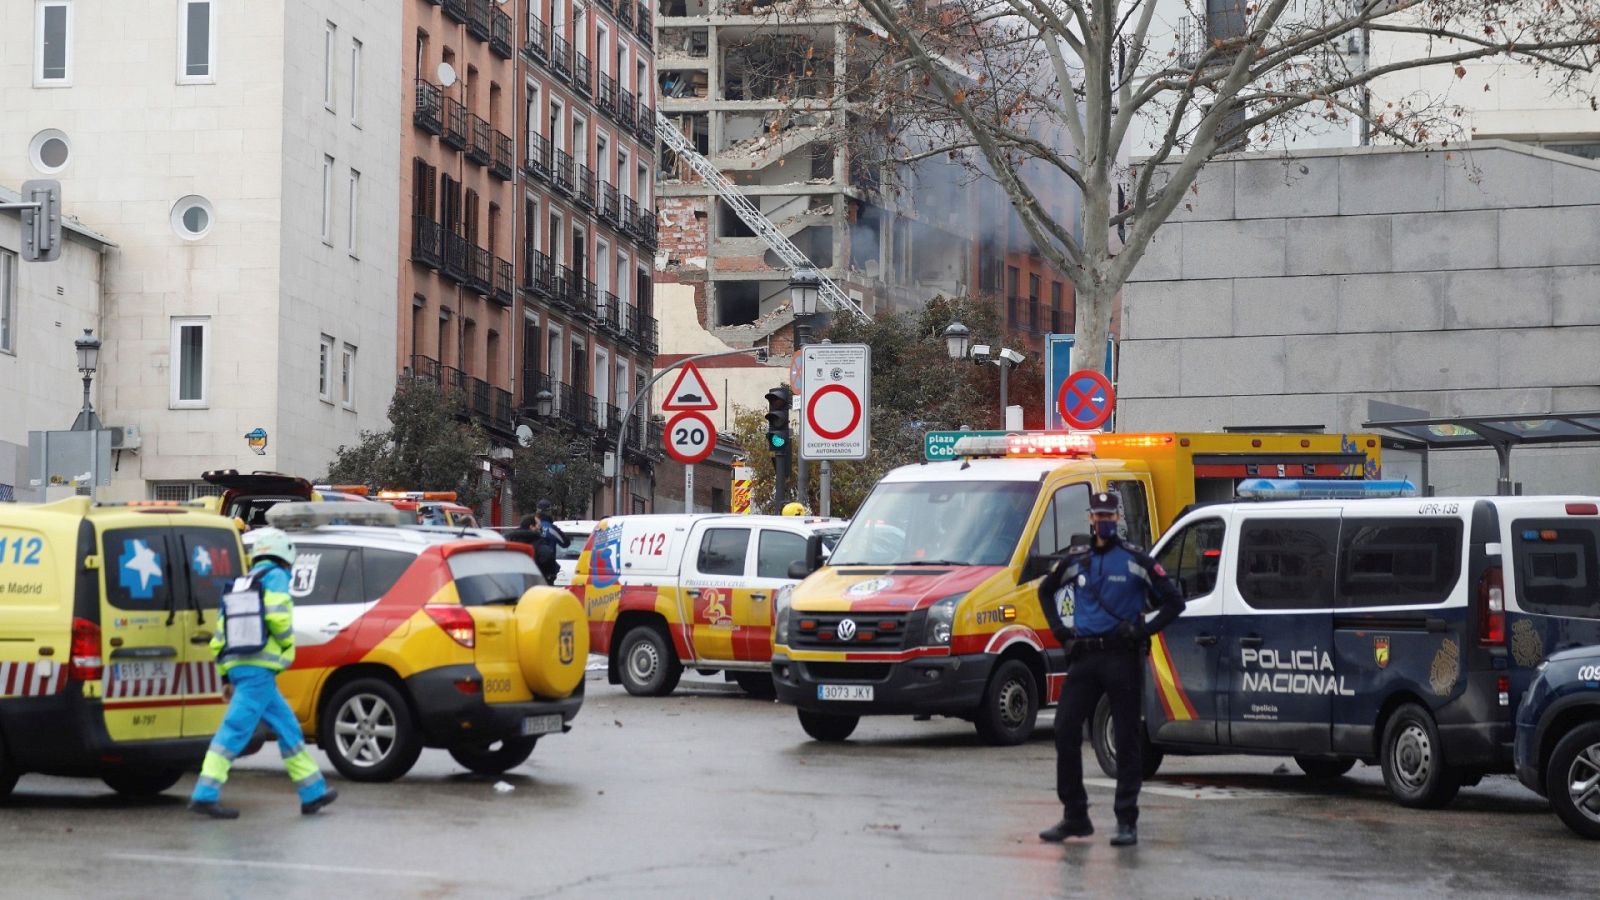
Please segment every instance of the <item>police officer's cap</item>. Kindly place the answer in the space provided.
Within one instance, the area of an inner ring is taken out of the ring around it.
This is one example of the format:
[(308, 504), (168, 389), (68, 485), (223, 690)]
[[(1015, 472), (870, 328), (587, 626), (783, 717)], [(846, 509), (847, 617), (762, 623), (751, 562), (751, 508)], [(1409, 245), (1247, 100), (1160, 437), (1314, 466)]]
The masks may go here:
[(1119, 512), (1119, 500), (1117, 495), (1106, 492), (1092, 494), (1089, 506), (1091, 512)]

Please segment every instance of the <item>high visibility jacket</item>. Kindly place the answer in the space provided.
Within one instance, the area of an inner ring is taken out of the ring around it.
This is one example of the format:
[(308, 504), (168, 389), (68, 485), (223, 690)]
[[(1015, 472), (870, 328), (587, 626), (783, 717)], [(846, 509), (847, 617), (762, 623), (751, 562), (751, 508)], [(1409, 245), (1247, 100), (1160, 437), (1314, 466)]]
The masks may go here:
[[(218, 659), (217, 670), (224, 676), (233, 668), (239, 666), (255, 666), (279, 673), (292, 664), (295, 657), (292, 615), (294, 606), (289, 592), (290, 573), (288, 568), (275, 562), (264, 560), (252, 567), (250, 574), (256, 578), (263, 591), (264, 615), (268, 633), (266, 645), (259, 651), (245, 655), (230, 655), (225, 659)], [(217, 626), (209, 646), (215, 658), (225, 649), (225, 622), (219, 609)]]

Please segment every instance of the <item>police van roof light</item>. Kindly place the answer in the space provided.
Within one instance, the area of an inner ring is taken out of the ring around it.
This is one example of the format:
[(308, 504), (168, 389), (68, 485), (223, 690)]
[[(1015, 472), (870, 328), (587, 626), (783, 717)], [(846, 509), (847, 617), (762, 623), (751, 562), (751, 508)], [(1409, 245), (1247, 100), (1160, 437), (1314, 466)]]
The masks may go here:
[(302, 531), (324, 526), (344, 525), (390, 527), (399, 526), (401, 519), (400, 512), (388, 504), (374, 504), (339, 502), (297, 502), (276, 503), (265, 513), (268, 524), (286, 531)]
[(1241, 482), (1236, 491), (1238, 498), (1255, 500), (1353, 499), (1388, 498), (1417, 496), (1417, 488), (1408, 480), (1274, 479), (1249, 479)]

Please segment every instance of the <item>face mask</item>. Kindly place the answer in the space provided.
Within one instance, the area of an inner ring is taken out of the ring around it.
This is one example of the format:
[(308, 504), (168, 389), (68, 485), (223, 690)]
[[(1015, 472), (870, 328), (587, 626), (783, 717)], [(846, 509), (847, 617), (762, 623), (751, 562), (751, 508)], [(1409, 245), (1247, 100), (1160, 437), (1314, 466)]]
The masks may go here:
[(1097, 537), (1103, 540), (1109, 540), (1117, 536), (1117, 522), (1114, 520), (1100, 520), (1095, 523), (1095, 533)]

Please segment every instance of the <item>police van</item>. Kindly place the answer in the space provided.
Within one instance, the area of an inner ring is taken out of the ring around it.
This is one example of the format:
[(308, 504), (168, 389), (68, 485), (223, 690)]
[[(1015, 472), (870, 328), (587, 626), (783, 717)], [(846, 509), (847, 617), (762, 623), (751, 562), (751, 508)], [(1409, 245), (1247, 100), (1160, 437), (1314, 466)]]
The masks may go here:
[[(1153, 773), (1164, 752), (1290, 755), (1311, 776), (1338, 777), (1358, 762), (1380, 765), (1390, 793), (1404, 806), (1439, 807), (1487, 773), (1511, 772), (1516, 704), (1549, 652), (1600, 641), (1600, 505), (1594, 497), (1369, 498), (1363, 489), (1393, 493), (1380, 485), (1345, 485), (1328, 499), (1290, 499), (1324, 487), (1264, 480), (1240, 485), (1240, 497), (1284, 502), (1235, 502), (1194, 508), (1178, 519), (1152, 553), (1184, 594), (1186, 611), (1153, 640), (1144, 706), (1147, 772)], [(1103, 706), (1091, 725), (1095, 747), (1103, 768), (1115, 769), (1108, 714)]]

